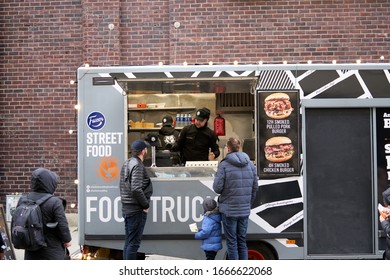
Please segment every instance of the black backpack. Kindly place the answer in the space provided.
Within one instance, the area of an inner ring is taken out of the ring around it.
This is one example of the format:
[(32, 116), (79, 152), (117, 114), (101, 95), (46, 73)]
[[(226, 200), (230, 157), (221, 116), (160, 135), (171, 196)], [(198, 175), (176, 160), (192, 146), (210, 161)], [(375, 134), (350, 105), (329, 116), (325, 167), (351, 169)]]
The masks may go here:
[(40, 205), (50, 198), (53, 194), (47, 194), (41, 198), (36, 201), (29, 199), (28, 194), (21, 197), (20, 201), (12, 214), (11, 227), (11, 239), (13, 244), (16, 249), (23, 249), (27, 250), (34, 251), (47, 246), (45, 239), (44, 227)]

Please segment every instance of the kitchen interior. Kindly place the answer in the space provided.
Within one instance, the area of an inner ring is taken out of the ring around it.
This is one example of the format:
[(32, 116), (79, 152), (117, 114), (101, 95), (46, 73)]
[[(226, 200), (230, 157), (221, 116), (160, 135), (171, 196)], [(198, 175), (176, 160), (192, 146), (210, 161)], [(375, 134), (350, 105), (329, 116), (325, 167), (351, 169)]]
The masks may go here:
[[(170, 115), (175, 121), (178, 113), (180, 117), (186, 116), (185, 122), (189, 123), (188, 116), (195, 117), (196, 110), (203, 107), (207, 107), (211, 112), (208, 126), (214, 130), (214, 119), (219, 116), (224, 118), (225, 126), (225, 134), (218, 136), (221, 155), (216, 160), (220, 161), (225, 155), (225, 151), (224, 147), (227, 141), (230, 137), (235, 137), (240, 139), (244, 145), (243, 150), (248, 153), (253, 161), (255, 160), (255, 148), (254, 93), (257, 80), (252, 77), (238, 79), (198, 79), (194, 80), (184, 79), (160, 79), (146, 80), (138, 79), (136, 80), (122, 81), (127, 91), (128, 111), (128, 144), (137, 139), (144, 139), (150, 133), (157, 134), (162, 124), (162, 118), (166, 115)], [(184, 123), (176, 123), (175, 128), (180, 131)]]

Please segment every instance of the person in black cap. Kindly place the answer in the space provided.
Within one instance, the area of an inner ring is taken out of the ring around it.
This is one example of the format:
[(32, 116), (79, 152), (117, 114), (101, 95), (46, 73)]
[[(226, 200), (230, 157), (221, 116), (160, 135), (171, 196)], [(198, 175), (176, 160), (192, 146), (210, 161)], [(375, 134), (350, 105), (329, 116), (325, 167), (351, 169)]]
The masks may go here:
[(208, 121), (210, 117), (210, 110), (204, 107), (197, 110), (195, 116), (195, 120), (194, 124), (189, 125), (183, 128), (179, 135), (179, 137), (173, 149), (179, 151), (182, 159), (182, 163), (186, 164), (186, 161), (204, 161), (213, 160), (220, 155), (219, 147), (217, 143), (218, 139), (213, 130), (208, 127)]
[(150, 145), (144, 141), (140, 140), (135, 140), (131, 146), (132, 157), (125, 161), (121, 169), (119, 186), (122, 206), (122, 213), (125, 220), (125, 241), (123, 253), (123, 260), (137, 260), (137, 253), (140, 246), (151, 198), (153, 191), (152, 183), (143, 163), (144, 158), (147, 153), (147, 149)]
[(170, 151), (176, 142), (179, 136), (179, 132), (173, 127), (173, 118), (169, 115), (167, 115), (162, 118), (162, 126), (159, 132), (159, 146), (157, 147), (156, 160), (156, 164), (158, 167), (171, 166), (179, 165), (180, 161), (179, 152)]

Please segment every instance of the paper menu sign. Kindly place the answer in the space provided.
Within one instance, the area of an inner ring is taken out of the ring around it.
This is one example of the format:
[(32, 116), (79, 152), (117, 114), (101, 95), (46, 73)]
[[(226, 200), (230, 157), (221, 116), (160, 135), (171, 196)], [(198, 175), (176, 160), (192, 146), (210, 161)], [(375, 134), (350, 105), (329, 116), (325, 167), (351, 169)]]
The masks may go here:
[(191, 223), (193, 224), (189, 224), (189, 227), (192, 233), (193, 231), (194, 233), (198, 232), (198, 228), (196, 223)]

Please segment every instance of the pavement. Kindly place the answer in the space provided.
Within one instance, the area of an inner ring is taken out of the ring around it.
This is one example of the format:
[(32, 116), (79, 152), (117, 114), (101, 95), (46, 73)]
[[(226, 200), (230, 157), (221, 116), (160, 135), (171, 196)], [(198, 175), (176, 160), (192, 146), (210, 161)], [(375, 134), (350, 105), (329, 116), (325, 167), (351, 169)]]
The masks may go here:
[[(70, 226), (70, 230), (72, 237), (72, 243), (71, 247), (68, 248), (70, 253), (71, 259), (72, 260), (81, 260), (81, 256), (80, 247), (78, 243), (78, 227), (76, 226)], [(147, 255), (146, 260), (172, 260), (181, 259), (179, 258), (167, 256), (157, 255), (152, 254), (154, 255)], [(24, 260), (24, 250), (16, 249), (14, 249), (15, 255), (16, 260)]]

